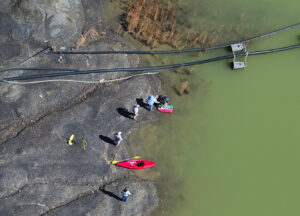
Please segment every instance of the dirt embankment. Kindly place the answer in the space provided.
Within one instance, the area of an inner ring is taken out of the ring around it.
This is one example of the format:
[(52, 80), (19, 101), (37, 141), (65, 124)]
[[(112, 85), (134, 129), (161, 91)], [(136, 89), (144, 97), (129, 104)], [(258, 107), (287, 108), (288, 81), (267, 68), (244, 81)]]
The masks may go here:
[[(0, 215), (147, 215), (157, 206), (158, 200), (154, 183), (137, 178), (129, 171), (111, 165), (111, 160), (131, 157), (126, 139), (130, 132), (145, 122), (155, 119), (155, 114), (142, 109), (140, 111), (141, 116), (137, 122), (128, 118), (126, 108), (130, 111), (137, 98), (144, 98), (150, 94), (156, 94), (160, 89), (160, 82), (157, 76), (143, 76), (112, 84), (48, 83), (29, 85), (16, 85), (0, 82), (0, 171)], [(135, 49), (119, 36), (114, 35), (105, 24), (103, 20), (105, 1), (93, 0), (72, 0), (40, 1), (36, 0), (18, 1), (14, 0), (6, 1), (1, 0), (0, 19), (0, 65), (1, 69), (13, 67), (44, 67), (90, 69), (120, 67), (135, 67), (139, 61), (138, 56), (122, 55), (84, 56), (59, 56), (44, 54), (18, 65), (26, 58), (48, 46), (90, 50), (112, 50), (117, 46), (121, 49)], [(90, 80), (111, 79), (128, 75), (128, 73), (108, 73), (68, 77), (68, 79)], [(43, 73), (39, 71), (10, 71), (0, 73), (1, 78), (22, 75)], [(124, 141), (117, 147), (110, 143), (113, 133), (122, 130)], [(126, 185), (132, 193), (129, 201), (125, 204), (120, 201), (120, 191)], [(70, 134), (75, 134), (75, 143), (72, 147), (66, 143)], [(88, 140), (84, 151), (82, 139)]]

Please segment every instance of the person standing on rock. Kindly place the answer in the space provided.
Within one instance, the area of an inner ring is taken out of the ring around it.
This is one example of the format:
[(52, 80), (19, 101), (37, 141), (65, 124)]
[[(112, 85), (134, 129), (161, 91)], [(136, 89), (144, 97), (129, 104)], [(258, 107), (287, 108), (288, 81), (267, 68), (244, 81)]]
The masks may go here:
[(154, 103), (159, 103), (157, 100), (158, 96), (156, 96), (150, 95), (147, 99), (147, 103), (149, 106), (149, 110), (152, 111)]
[(126, 202), (129, 195), (131, 195), (131, 194), (127, 187), (126, 187), (121, 191), (122, 197), (122, 201), (125, 202)]
[(136, 120), (138, 119), (136, 119), (139, 114), (138, 113), (139, 109), (139, 105), (135, 104), (134, 103), (133, 110), (133, 119)]
[(119, 131), (119, 132), (114, 134), (115, 144), (118, 146), (121, 142), (123, 139), (121, 135), (121, 131)]

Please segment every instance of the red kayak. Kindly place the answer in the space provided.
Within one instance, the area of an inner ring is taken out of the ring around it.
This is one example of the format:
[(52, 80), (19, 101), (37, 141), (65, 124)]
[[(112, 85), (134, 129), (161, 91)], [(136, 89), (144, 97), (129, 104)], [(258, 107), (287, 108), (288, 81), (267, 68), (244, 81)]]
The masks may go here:
[(168, 106), (162, 105), (158, 105), (158, 111), (165, 113), (172, 113), (173, 111), (173, 106), (171, 105), (166, 105)]
[(132, 160), (128, 160), (116, 163), (116, 165), (130, 169), (143, 169), (153, 167), (155, 166), (155, 162), (151, 161), (135, 159), (130, 159)]

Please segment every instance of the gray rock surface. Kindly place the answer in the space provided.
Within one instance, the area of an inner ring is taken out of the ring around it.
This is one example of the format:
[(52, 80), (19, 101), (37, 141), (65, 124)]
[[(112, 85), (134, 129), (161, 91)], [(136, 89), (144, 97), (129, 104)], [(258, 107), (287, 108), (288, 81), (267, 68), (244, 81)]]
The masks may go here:
[(44, 1), (36, 0), (21, 0), (17, 1), (11, 1), (10, 5), (11, 9), (11, 14), (14, 19), (19, 25), (13, 26), (13, 37), (17, 39), (25, 39), (30, 34), (32, 34), (33, 39), (45, 42), (54, 41), (58, 44), (65, 45), (69, 45), (79, 37), (82, 32), (84, 23), (84, 14), (82, 5), (80, 0), (48, 0)]
[[(157, 206), (158, 200), (153, 183), (136, 178), (129, 170), (119, 168), (111, 164), (111, 160), (131, 157), (126, 140), (131, 131), (145, 123), (156, 119), (155, 114), (141, 108), (139, 121), (133, 121), (128, 115), (137, 98), (144, 98), (151, 94), (159, 93), (160, 83), (158, 76), (143, 76), (112, 84), (46, 83), (30, 85), (17, 85), (0, 82), (0, 215), (147, 215)], [(104, 1), (90, 0), (57, 0), (53, 1), (21, 0), (0, 1), (3, 5), (0, 11), (0, 48), (5, 51), (0, 53), (0, 67), (7, 68), (18, 66), (23, 60), (50, 45), (62, 46), (88, 50), (134, 49), (126, 41), (112, 33), (101, 20), (105, 6)], [(43, 67), (91, 69), (97, 68), (132, 67), (140, 63), (137, 56), (116, 55), (90, 56), (64, 56), (43, 54), (29, 60), (20, 66), (25, 67)], [(109, 73), (66, 77), (70, 79), (87, 80), (111, 79), (128, 75), (128, 73)], [(8, 71), (0, 73), (1, 78), (28, 74), (51, 73), (43, 71)], [(117, 197), (124, 186), (128, 186), (133, 195), (125, 205)], [(124, 141), (117, 148), (111, 141), (113, 133), (120, 130), (123, 132)], [(69, 146), (67, 141), (71, 134), (75, 135), (73, 146)], [(82, 41), (81, 34), (89, 31), (93, 32)], [(87, 146), (83, 147), (83, 140), (87, 140)]]
[[(126, 179), (121, 179), (110, 184), (102, 187), (95, 191), (90, 192), (80, 199), (79, 200), (75, 200), (67, 204), (66, 207), (56, 209), (44, 215), (72, 215), (76, 216), (85, 215), (101, 215), (105, 216), (118, 215), (122, 215), (126, 216), (137, 215), (137, 216), (148, 215), (152, 211), (154, 206), (157, 206), (156, 190), (152, 183), (147, 181), (142, 181), (138, 179), (130, 177)], [(121, 202), (121, 191), (125, 186), (129, 188), (132, 195), (128, 197), (127, 203)]]

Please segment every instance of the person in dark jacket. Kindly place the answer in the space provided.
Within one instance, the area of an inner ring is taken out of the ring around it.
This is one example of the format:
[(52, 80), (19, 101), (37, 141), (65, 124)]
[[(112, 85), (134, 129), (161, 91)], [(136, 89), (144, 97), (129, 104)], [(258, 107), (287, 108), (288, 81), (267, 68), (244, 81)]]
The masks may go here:
[(165, 95), (159, 95), (157, 100), (159, 101), (157, 102), (161, 102), (159, 103), (165, 106), (168, 106), (169, 100), (169, 98)]

